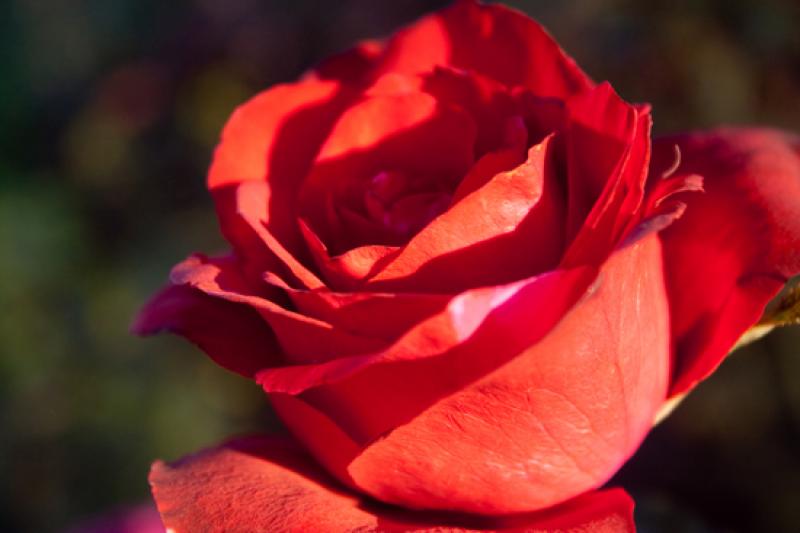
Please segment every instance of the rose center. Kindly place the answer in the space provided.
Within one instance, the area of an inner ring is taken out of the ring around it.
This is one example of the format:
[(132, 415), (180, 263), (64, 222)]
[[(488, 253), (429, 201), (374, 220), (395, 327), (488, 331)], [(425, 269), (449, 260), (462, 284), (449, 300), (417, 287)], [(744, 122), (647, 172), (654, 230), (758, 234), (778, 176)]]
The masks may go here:
[(447, 209), (452, 199), (451, 194), (434, 180), (418, 178), (413, 180), (404, 172), (393, 170), (385, 170), (379, 172), (369, 179), (363, 195), (364, 209), (370, 219), (395, 235), (406, 238), (416, 233)]

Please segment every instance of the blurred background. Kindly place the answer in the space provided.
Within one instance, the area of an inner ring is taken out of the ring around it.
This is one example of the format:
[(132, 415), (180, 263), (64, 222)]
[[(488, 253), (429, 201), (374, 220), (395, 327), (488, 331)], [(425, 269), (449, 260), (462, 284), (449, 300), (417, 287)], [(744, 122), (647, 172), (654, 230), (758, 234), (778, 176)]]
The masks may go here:
[[(0, 531), (58, 531), (103, 512), (149, 500), (146, 473), (153, 458), (172, 459), (234, 433), (263, 430), (275, 424), (256, 385), (214, 367), (198, 350), (176, 338), (136, 339), (126, 331), (139, 305), (164, 282), (171, 266), (191, 252), (224, 250), (203, 178), (221, 126), (233, 107), (266, 86), (295, 78), (314, 62), (363, 38), (379, 36), (447, 2), (416, 0), (373, 1), (257, 0), (7, 0), (0, 23), (0, 331)], [(563, 2), (507, 1), (542, 21), (595, 80), (609, 79), (627, 100), (653, 102), (657, 133), (728, 123), (758, 123), (800, 131), (800, 4), (795, 0), (581, 0)], [(617, 478), (636, 498), (641, 531), (796, 531), (800, 524), (800, 327), (778, 332), (732, 357), (649, 437), (641, 451)]]

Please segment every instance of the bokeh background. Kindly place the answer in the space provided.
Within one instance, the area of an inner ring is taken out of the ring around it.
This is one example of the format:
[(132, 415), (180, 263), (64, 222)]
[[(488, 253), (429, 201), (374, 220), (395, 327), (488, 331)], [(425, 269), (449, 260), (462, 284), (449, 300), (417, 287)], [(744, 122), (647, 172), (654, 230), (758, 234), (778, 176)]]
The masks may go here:
[[(220, 127), (235, 105), (269, 84), (293, 79), (317, 60), (362, 38), (380, 36), (446, 2), (416, 0), (323, 2), (312, 0), (5, 0), (0, 25), (0, 457), (0, 531), (59, 531), (96, 514), (148, 500), (146, 473), (153, 458), (171, 459), (227, 436), (276, 426), (256, 385), (217, 368), (195, 349), (174, 337), (140, 340), (126, 333), (133, 314), (149, 294), (165, 281), (170, 266), (194, 250), (224, 250), (203, 179)], [(800, 131), (800, 4), (795, 0), (582, 0), (555, 2), (507, 1), (539, 19), (596, 80), (609, 79), (626, 99), (654, 103), (657, 133), (727, 123), (758, 123)], [(650, 436), (633, 461), (617, 477), (637, 498), (641, 531), (796, 531), (800, 524), (800, 328), (783, 330), (732, 357)]]

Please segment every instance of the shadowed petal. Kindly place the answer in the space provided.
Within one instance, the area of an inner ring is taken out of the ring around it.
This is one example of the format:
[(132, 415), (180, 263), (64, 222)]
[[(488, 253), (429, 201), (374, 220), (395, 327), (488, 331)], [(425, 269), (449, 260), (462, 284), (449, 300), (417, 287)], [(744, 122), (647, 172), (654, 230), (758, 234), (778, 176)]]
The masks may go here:
[[(267, 202), (261, 208), (261, 217), (272, 234), (290, 251), (297, 251), (300, 241), (295, 222), (294, 199), (298, 188), (338, 115), (357, 96), (357, 92), (334, 81), (307, 79), (300, 82), (275, 86), (259, 94), (237, 108), (226, 123), (208, 175), (208, 186), (211, 191), (245, 182), (254, 181), (268, 183)], [(226, 223), (225, 217), (236, 212), (217, 206), (224, 231)], [(232, 243), (236, 248), (238, 243), (232, 239)]]
[(368, 286), (374, 290), (452, 292), (472, 287), (504, 283), (532, 276), (555, 266), (562, 250), (563, 200), (556, 179), (550, 140), (548, 136), (543, 142), (529, 149), (527, 161), (516, 168), (496, 174), (488, 182), (459, 201), (421, 231), (385, 266), (369, 281)]
[(661, 138), (655, 142), (652, 172), (658, 174), (671, 165), (677, 145), (681, 155), (681, 163), (674, 175), (679, 178), (696, 174), (702, 176), (705, 193), (687, 195), (681, 199), (687, 204), (684, 216), (661, 233), (665, 251), (665, 268), (670, 299), (673, 335), (675, 339), (675, 365), (671, 395), (679, 394), (691, 388), (715, 369), (743, 333), (759, 319), (767, 303), (784, 285), (789, 277), (800, 273), (800, 157), (797, 152), (798, 138), (775, 130), (723, 129)]
[(248, 377), (253, 377), (258, 370), (281, 364), (280, 354), (281, 350), (274, 335), (257, 312), (249, 307), (208, 296), (201, 291), (187, 286), (171, 285), (156, 294), (140, 312), (131, 329), (134, 334), (149, 336), (166, 330), (182, 336), (198, 346), (218, 364), (225, 368)]
[[(304, 364), (321, 362), (341, 356), (362, 353), (368, 353), (386, 346), (382, 340), (366, 336), (353, 335), (342, 329), (333, 327), (330, 323), (301, 314), (275, 303), (276, 295), (261, 295), (250, 289), (233, 262), (226, 258), (216, 259), (195, 255), (174, 267), (170, 277), (173, 285), (192, 287), (211, 297), (230, 302), (248, 306), (259, 313), (263, 319), (263, 329), (272, 329), (282, 349), (284, 363)], [(274, 291), (278, 290), (274, 287), (269, 287)]]
[(481, 5), (471, 0), (460, 0), (449, 8), (426, 17), (399, 33), (388, 42), (386, 51), (377, 68), (381, 70), (409, 73), (426, 72), (438, 65), (474, 71), (509, 86), (523, 85), (539, 96), (565, 97), (592, 86), (592, 82), (539, 24), (521, 13), (500, 5)]

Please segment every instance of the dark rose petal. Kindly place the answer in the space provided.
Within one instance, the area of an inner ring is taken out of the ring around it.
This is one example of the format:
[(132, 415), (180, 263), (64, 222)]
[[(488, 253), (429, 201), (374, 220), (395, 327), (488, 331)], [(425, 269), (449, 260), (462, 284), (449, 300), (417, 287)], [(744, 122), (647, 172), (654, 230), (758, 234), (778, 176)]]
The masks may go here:
[[(378, 245), (366, 245), (350, 249), (338, 255), (331, 256), (327, 247), (308, 224), (302, 218), (299, 222), (301, 231), (312, 254), (312, 258), (329, 285), (340, 290), (356, 290), (362, 286), (364, 280), (374, 273), (376, 269), (399, 253), (401, 247)], [(360, 232), (361, 237), (367, 232)]]
[(423, 76), (422, 90), (431, 94), (439, 100), (451, 103), (467, 110), (478, 126), (477, 131), (476, 152), (479, 156), (485, 153), (508, 145), (507, 125), (510, 118), (520, 115), (520, 109), (508, 88), (494, 80), (479, 75), (475, 73), (438, 67), (431, 73)]
[[(258, 312), (263, 319), (262, 328), (274, 332), (283, 353), (283, 363), (305, 364), (316, 363), (355, 353), (369, 353), (384, 347), (385, 343), (378, 339), (353, 335), (326, 322), (287, 309), (274, 302), (275, 296), (270, 299), (252, 291), (233, 263), (225, 259), (209, 259), (202, 256), (193, 256), (176, 266), (171, 273), (171, 280), (174, 285), (192, 287), (210, 297), (237, 304), (243, 304)], [(245, 358), (247, 353), (239, 353), (236, 357)]]
[[(496, 514), (546, 508), (604, 483), (632, 454), (654, 422), (654, 416), (667, 395), (669, 364), (668, 306), (661, 271), (661, 250), (657, 237), (652, 236), (615, 253), (602, 270), (597, 290), (572, 309), (541, 342), (526, 346), (507, 364), (439, 401), (410, 421), (370, 444), (347, 468), (357, 487), (382, 500), (409, 507), (451, 509), (490, 514)], [(486, 349), (471, 353), (475, 358), (492, 356), (537, 322), (536, 315), (515, 312), (506, 317), (514, 325), (503, 333), (496, 331)], [(359, 402), (375, 405), (371, 396), (364, 394)], [(450, 364), (450, 373), (460, 367)], [(341, 415), (330, 409), (329, 416)]]
[(132, 333), (149, 336), (166, 330), (182, 336), (198, 346), (218, 364), (227, 369), (251, 378), (259, 370), (281, 364), (281, 350), (274, 335), (254, 309), (209, 296), (191, 287), (173, 285), (164, 289), (154, 296), (141, 311), (132, 328)]
[(376, 61), (384, 50), (384, 43), (376, 40), (366, 40), (351, 49), (324, 59), (309, 75), (322, 79), (330, 79), (353, 83), (361, 82), (368, 78), (375, 66)]
[(653, 174), (658, 175), (673, 163), (675, 145), (680, 149), (681, 163), (674, 177), (678, 178), (696, 174), (702, 176), (705, 192), (686, 195), (682, 198), (688, 205), (683, 217), (663, 232), (665, 267), (672, 312), (672, 330), (675, 341), (675, 366), (671, 394), (685, 393), (715, 369), (743, 333), (760, 318), (765, 306), (791, 276), (800, 273), (800, 157), (795, 150), (799, 139), (777, 131), (744, 129), (724, 129), (660, 138), (654, 144)]
[(414, 91), (391, 94), (381, 93), (367, 97), (347, 109), (341, 116), (321, 149), (313, 169), (307, 177), (300, 192), (299, 205), (300, 214), (334, 255), (364, 244), (390, 244), (394, 243), (357, 242), (358, 236), (348, 231), (340, 231), (335, 235), (330, 231), (327, 205), (332, 201), (335, 206), (343, 205), (352, 209), (364, 211), (363, 202), (370, 182), (383, 173), (396, 172), (412, 177), (427, 177), (431, 185), (451, 183), (465, 174), (473, 163), (476, 128), (474, 122), (466, 112), (448, 104), (439, 102), (431, 95)]
[(619, 244), (628, 224), (635, 219), (643, 198), (650, 153), (650, 135), (651, 119), (647, 108), (639, 109), (621, 100), (606, 82), (591, 90), (574, 97), (566, 104), (568, 115), (565, 135), (566, 141), (568, 187), (569, 195), (566, 229), (567, 239), (572, 241), (561, 264), (568, 266), (593, 261), (602, 261)]
[(540, 96), (566, 97), (592, 86), (592, 82), (564, 52), (539, 24), (520, 13), (499, 5), (480, 5), (471, 0), (457, 2), (451, 7), (424, 18), (408, 28), (400, 31), (388, 42), (386, 51), (376, 68), (382, 72), (420, 73), (430, 71), (436, 66), (448, 66), (475, 72), (509, 86), (524, 86)]
[(338, 485), (322, 471), (289, 438), (261, 436), (238, 439), (184, 458), (171, 464), (158, 462), (153, 465), (150, 476), (153, 494), (165, 525), (170, 531), (198, 533), (224, 531), (230, 533), (265, 531), (277, 533), (300, 532), (390, 532), (439, 531), (445, 533), (488, 531), (521, 532), (591, 531), (595, 533), (619, 533), (635, 531), (632, 518), (633, 503), (622, 490), (612, 490), (588, 493), (548, 512), (497, 518), (487, 518), (414, 512), (377, 504), (354, 495)]

